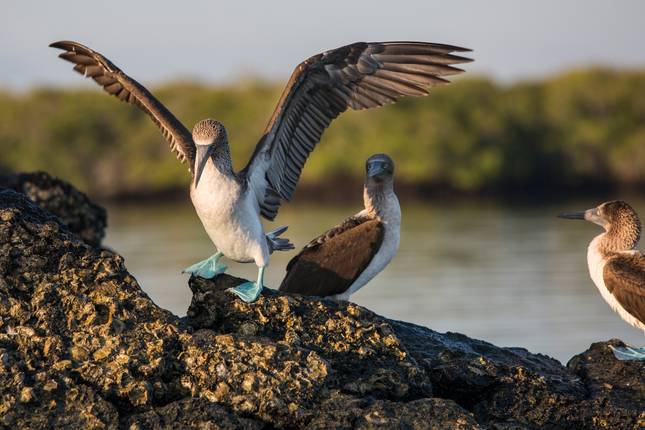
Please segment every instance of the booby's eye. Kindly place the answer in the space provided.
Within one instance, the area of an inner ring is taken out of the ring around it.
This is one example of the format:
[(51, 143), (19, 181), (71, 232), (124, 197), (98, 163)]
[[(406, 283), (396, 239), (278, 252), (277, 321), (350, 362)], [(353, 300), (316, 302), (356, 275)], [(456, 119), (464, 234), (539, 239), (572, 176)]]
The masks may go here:
[(384, 173), (391, 174), (392, 174), (393, 170), (392, 165), (388, 162), (383, 162), (379, 164)]

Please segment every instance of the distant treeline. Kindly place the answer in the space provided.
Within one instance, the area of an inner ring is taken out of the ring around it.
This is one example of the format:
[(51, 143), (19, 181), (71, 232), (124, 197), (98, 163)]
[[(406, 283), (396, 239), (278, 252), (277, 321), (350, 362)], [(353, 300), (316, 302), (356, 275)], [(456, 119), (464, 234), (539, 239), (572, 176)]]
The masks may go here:
[[(432, 91), (428, 98), (406, 99), (394, 105), (370, 111), (345, 113), (333, 123), (304, 169), (302, 183), (314, 186), (324, 180), (336, 181), (362, 178), (365, 158), (376, 152), (388, 152), (396, 162), (398, 183), (425, 189), (440, 189), (469, 193), (481, 191), (575, 189), (596, 186), (616, 186), (635, 187), (645, 184), (645, 71), (623, 71), (595, 69), (569, 73), (538, 82), (523, 82), (506, 87), (484, 78), (466, 78)], [(131, 194), (154, 194), (186, 187), (189, 177), (185, 167), (178, 163), (153, 123), (141, 111), (95, 89), (38, 89), (24, 94), (0, 91), (0, 171), (22, 171), (45, 170), (71, 182), (95, 195), (120, 196)], [(222, 121), (228, 129), (235, 167), (240, 168), (245, 165), (279, 96), (281, 85), (247, 81), (225, 87), (211, 87), (188, 83), (176, 83), (154, 88), (154, 92), (189, 128), (199, 119), (211, 116)]]

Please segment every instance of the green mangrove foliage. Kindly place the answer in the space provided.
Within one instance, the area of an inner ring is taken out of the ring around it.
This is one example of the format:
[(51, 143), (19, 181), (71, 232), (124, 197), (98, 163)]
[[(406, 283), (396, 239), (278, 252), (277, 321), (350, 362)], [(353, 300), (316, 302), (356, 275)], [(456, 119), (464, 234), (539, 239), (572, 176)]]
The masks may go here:
[[(598, 69), (569, 73), (538, 82), (524, 82), (505, 87), (485, 78), (462, 79), (450, 85), (433, 90), (430, 97), (404, 100), (392, 106), (365, 112), (348, 112), (332, 124), (304, 171), (302, 182), (313, 186), (323, 180), (362, 178), (365, 159), (374, 152), (388, 152), (397, 162), (397, 181), (411, 185), (445, 188), (460, 192), (476, 192), (481, 190), (579, 188), (599, 184), (613, 186), (639, 186), (645, 184), (645, 71), (622, 71)], [(63, 178), (96, 195), (113, 196), (135, 193), (157, 193), (186, 186), (189, 180), (186, 168), (176, 161), (153, 123), (137, 109), (107, 96), (97, 89), (37, 89), (25, 94), (0, 90), (0, 171), (44, 170)], [(224, 87), (211, 87), (188, 83), (175, 83), (153, 89), (157, 96), (188, 126), (204, 117), (216, 117), (227, 126), (236, 168), (241, 168), (248, 159), (278, 98), (281, 85), (247, 81)]]

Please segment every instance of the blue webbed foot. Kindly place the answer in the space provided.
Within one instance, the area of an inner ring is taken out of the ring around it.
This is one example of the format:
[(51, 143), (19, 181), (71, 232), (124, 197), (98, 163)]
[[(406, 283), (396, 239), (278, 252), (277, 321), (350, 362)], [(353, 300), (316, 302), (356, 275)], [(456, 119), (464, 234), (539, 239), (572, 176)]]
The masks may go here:
[(227, 270), (227, 266), (220, 262), (219, 261), (223, 254), (217, 253), (209, 258), (192, 265), (182, 271), (183, 273), (187, 273), (207, 279), (211, 279), (217, 275), (223, 273)]
[(233, 288), (229, 288), (228, 291), (238, 296), (239, 298), (248, 303), (254, 302), (259, 296), (263, 288), (262, 285), (255, 282), (246, 282)]
[(614, 347), (610, 345), (610, 349), (611, 348), (614, 355), (618, 360), (625, 361), (645, 361), (645, 348), (637, 348), (628, 346), (624, 347)]

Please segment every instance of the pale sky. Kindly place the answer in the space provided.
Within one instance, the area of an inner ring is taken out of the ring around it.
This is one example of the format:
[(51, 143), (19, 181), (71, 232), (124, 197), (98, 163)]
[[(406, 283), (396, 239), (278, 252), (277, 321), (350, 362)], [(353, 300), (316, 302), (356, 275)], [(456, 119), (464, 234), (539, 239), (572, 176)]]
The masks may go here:
[(475, 62), (466, 66), (467, 72), (487, 74), (505, 82), (540, 77), (571, 68), (597, 64), (645, 69), (645, 0), (560, 0), (524, 1), (514, 0), (463, 1), (406, 0), (378, 1), (327, 0), (311, 2), (303, 0), (275, 1), (153, 1), (113, 0), (109, 1), (65, 0), (54, 1), (2, 0), (0, 19), (0, 87), (22, 90), (38, 85), (79, 85), (83, 82), (65, 63), (56, 58), (57, 52), (46, 46), (53, 41), (68, 39), (79, 41), (102, 53), (141, 83), (152, 85), (175, 79), (194, 78), (210, 83), (222, 83), (253, 75), (275, 80), (286, 80), (296, 64), (313, 54), (357, 41), (414, 40), (454, 44), (472, 48)]

